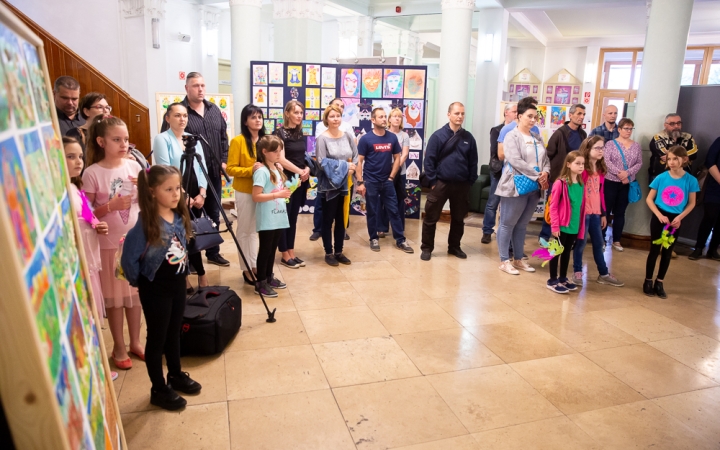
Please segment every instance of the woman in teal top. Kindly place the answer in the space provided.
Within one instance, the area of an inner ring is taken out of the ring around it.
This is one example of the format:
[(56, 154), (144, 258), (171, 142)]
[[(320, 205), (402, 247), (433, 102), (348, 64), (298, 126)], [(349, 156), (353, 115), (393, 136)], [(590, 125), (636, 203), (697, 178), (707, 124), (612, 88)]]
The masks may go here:
[[(155, 164), (174, 166), (180, 169), (181, 159), (185, 147), (181, 137), (186, 134), (184, 131), (188, 121), (188, 115), (186, 107), (180, 103), (174, 103), (168, 106), (164, 119), (171, 125), (168, 130), (155, 136), (152, 148)], [(187, 193), (191, 199), (189, 204), (192, 208), (192, 214), (196, 217), (201, 217), (206, 195), (207, 181), (196, 159), (193, 165), (193, 173), (183, 173), (183, 188), (187, 187)], [(191, 266), (198, 274), (198, 284), (201, 288), (208, 285), (200, 252), (189, 255)], [(196, 143), (196, 151), (201, 157), (203, 164), (206, 164), (201, 143)], [(192, 293), (193, 289), (188, 281), (188, 293)]]

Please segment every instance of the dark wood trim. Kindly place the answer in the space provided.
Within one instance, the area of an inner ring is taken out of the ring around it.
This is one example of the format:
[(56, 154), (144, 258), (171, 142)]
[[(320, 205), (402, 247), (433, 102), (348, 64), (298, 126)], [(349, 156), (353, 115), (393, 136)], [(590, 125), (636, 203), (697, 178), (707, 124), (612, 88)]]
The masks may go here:
[(651, 236), (646, 236), (636, 235), (627, 233), (623, 233), (621, 240), (621, 245), (624, 247), (641, 250), (650, 250), (651, 245)]

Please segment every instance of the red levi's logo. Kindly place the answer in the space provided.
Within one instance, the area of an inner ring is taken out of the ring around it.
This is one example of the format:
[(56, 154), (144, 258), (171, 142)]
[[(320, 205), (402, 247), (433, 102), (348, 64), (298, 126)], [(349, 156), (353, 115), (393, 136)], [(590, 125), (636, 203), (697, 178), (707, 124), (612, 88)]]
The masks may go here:
[(372, 145), (374, 145), (374, 150), (376, 153), (379, 152), (391, 152), (392, 150), (392, 143), (377, 143)]

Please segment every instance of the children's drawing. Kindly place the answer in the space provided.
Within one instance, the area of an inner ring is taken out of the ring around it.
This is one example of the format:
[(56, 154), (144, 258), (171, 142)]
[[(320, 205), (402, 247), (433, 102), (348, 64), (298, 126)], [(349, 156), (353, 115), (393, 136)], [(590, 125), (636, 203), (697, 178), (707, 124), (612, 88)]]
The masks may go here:
[(269, 84), (283, 84), (284, 73), (283, 72), (283, 63), (269, 63)]
[(275, 130), (275, 120), (271, 119), (264, 119), (264, 124), (265, 132), (266, 134), (270, 134), (274, 132)]
[(50, 172), (52, 179), (52, 188), (58, 202), (66, 190), (65, 177), (65, 157), (63, 148), (61, 142), (52, 125), (47, 125), (41, 129), (42, 137), (49, 162)]
[(341, 69), (341, 97), (360, 97), (360, 69), (350, 68), (348, 69)]
[(367, 103), (359, 103), (358, 106), (359, 109), (358, 116), (359, 121), (370, 121), (371, 119), (372, 105)]
[(267, 87), (253, 87), (253, 104), (260, 107), (264, 107), (268, 105), (267, 98)]
[(306, 153), (311, 156), (315, 156), (316, 142), (316, 138), (313, 136), (307, 136), (306, 139)]
[(382, 69), (362, 69), (362, 98), (378, 98), (382, 97), (382, 88), (381, 84), (382, 78)]
[(424, 128), (423, 116), (424, 104), (424, 100), (413, 100), (405, 99), (404, 104), (404, 121), (405, 127), (410, 128)]
[(252, 65), (253, 81), (253, 85), (268, 85), (267, 77), (267, 73), (268, 67), (265, 65)]
[(419, 180), (420, 174), (420, 170), (415, 161), (413, 161), (407, 166), (406, 173), (406, 179), (411, 180)]
[(28, 73), (25, 62), (18, 39), (14, 33), (0, 23), (0, 59), (5, 71), (6, 84), (8, 99), (10, 110), (15, 120), (16, 127), (20, 129), (31, 127), (35, 122), (35, 118), (32, 103), (25, 100), (26, 93), (30, 92), (30, 88), (28, 78)]
[(421, 150), (423, 141), (419, 130), (413, 129), (409, 129), (411, 130), (407, 130), (409, 136), (410, 146), (410, 150)]
[(544, 128), (546, 125), (547, 110), (547, 106), (543, 105), (544, 106), (537, 106), (537, 119), (536, 124), (538, 128)]
[(33, 131), (22, 136), (22, 140), (23, 150), (27, 172), (32, 198), (40, 227), (43, 228), (48, 222), (50, 216), (56, 204), (56, 200), (54, 192), (46, 186), (48, 180), (50, 180), (50, 172), (48, 163), (42, 148), (40, 137), (38, 131)]
[[(308, 120), (320, 120), (320, 111), (318, 110), (306, 110), (305, 113), (305, 119)], [(307, 98), (306, 101), (307, 103)]]
[(70, 363), (67, 350), (63, 346), (61, 361), (61, 369), (55, 387), (55, 394), (60, 410), (63, 423), (66, 429), (66, 435), (71, 448), (81, 448), (83, 440), (83, 432), (84, 420), (82, 412), (83, 406), (80, 400), (77, 388), (77, 379)]
[(565, 121), (567, 108), (564, 106), (551, 106), (551, 122), (552, 128), (557, 128), (563, 125)]
[(271, 119), (282, 119), (283, 117), (283, 109), (275, 109), (271, 108), (270, 110), (269, 108), (269, 116), (267, 116)]
[(526, 97), (530, 95), (530, 85), (516, 85), (516, 94), (518, 99), (521, 99)]
[(422, 99), (425, 93), (425, 70), (411, 69), (405, 70), (404, 95), (405, 98)]
[(555, 86), (555, 90), (554, 103), (559, 104), (570, 104), (571, 86), (563, 86), (557, 85), (559, 86)]
[(23, 263), (27, 262), (30, 258), (34, 248), (38, 230), (31, 206), (30, 194), (26, 180), (23, 174), (21, 158), (14, 137), (10, 138), (0, 143), (0, 180), (2, 184), (9, 217), (14, 231), (17, 254)]
[(30, 83), (32, 87), (34, 100), (38, 117), (40, 122), (46, 122), (51, 120), (51, 113), (49, 99), (44, 75), (36, 47), (24, 41), (23, 46), (24, 52), (30, 78)]
[(354, 127), (359, 127), (359, 98), (342, 98), (344, 105), (343, 117), (343, 121), (348, 123)]
[(336, 88), (336, 68), (332, 67), (322, 67), (321, 71), (322, 79), (322, 88)]
[(292, 86), (297, 87), (302, 86), (302, 79), (303, 73), (302, 66), (288, 66), (288, 86)]
[(320, 71), (321, 69), (319, 65), (313, 64), (306, 64), (306, 85), (311, 86), (320, 86)]
[(404, 71), (399, 69), (384, 69), (383, 92), (383, 97), (388, 98), (401, 98), (403, 91), (403, 77)]
[(269, 100), (268, 102), (270, 107), (278, 107), (282, 108), (284, 105), (284, 96), (283, 98), (284, 93), (282, 87), (269, 87)]
[(320, 88), (305, 88), (305, 108), (319, 109), (320, 105)]
[(335, 97), (335, 89), (322, 89), (321, 92), (321, 107), (322, 109), (327, 108)]

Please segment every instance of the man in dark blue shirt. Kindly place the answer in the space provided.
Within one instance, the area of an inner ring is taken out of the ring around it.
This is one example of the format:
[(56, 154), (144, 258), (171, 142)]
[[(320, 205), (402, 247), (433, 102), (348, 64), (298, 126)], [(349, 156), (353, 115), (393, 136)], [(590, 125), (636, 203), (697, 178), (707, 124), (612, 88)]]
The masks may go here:
[(399, 173), (400, 157), (402, 149), (395, 135), (387, 131), (387, 117), (385, 111), (381, 108), (375, 108), (372, 112), (371, 120), (373, 124), (372, 132), (363, 136), (358, 143), (357, 192), (366, 197), (367, 221), (368, 232), (370, 237), (370, 248), (374, 251), (380, 251), (378, 236), (377, 225), (383, 206), (388, 214), (397, 248), (407, 253), (414, 253), (413, 249), (407, 244), (404, 234), (404, 228), (398, 208), (394, 185), (394, 177)]
[[(468, 258), (459, 245), (464, 232), (464, 219), (468, 212), (470, 187), (478, 179), (478, 154), (476, 141), (472, 135), (462, 128), (465, 116), (465, 109), (463, 103), (455, 102), (448, 107), (449, 123), (435, 132), (429, 139), (424, 160), (424, 173), (432, 189), (427, 196), (422, 229), (422, 261), (429, 261), (433, 250), (436, 227), (446, 200), (450, 201), (451, 224), (448, 239), (448, 253), (462, 259)], [(450, 145), (445, 145), (454, 138)]]

